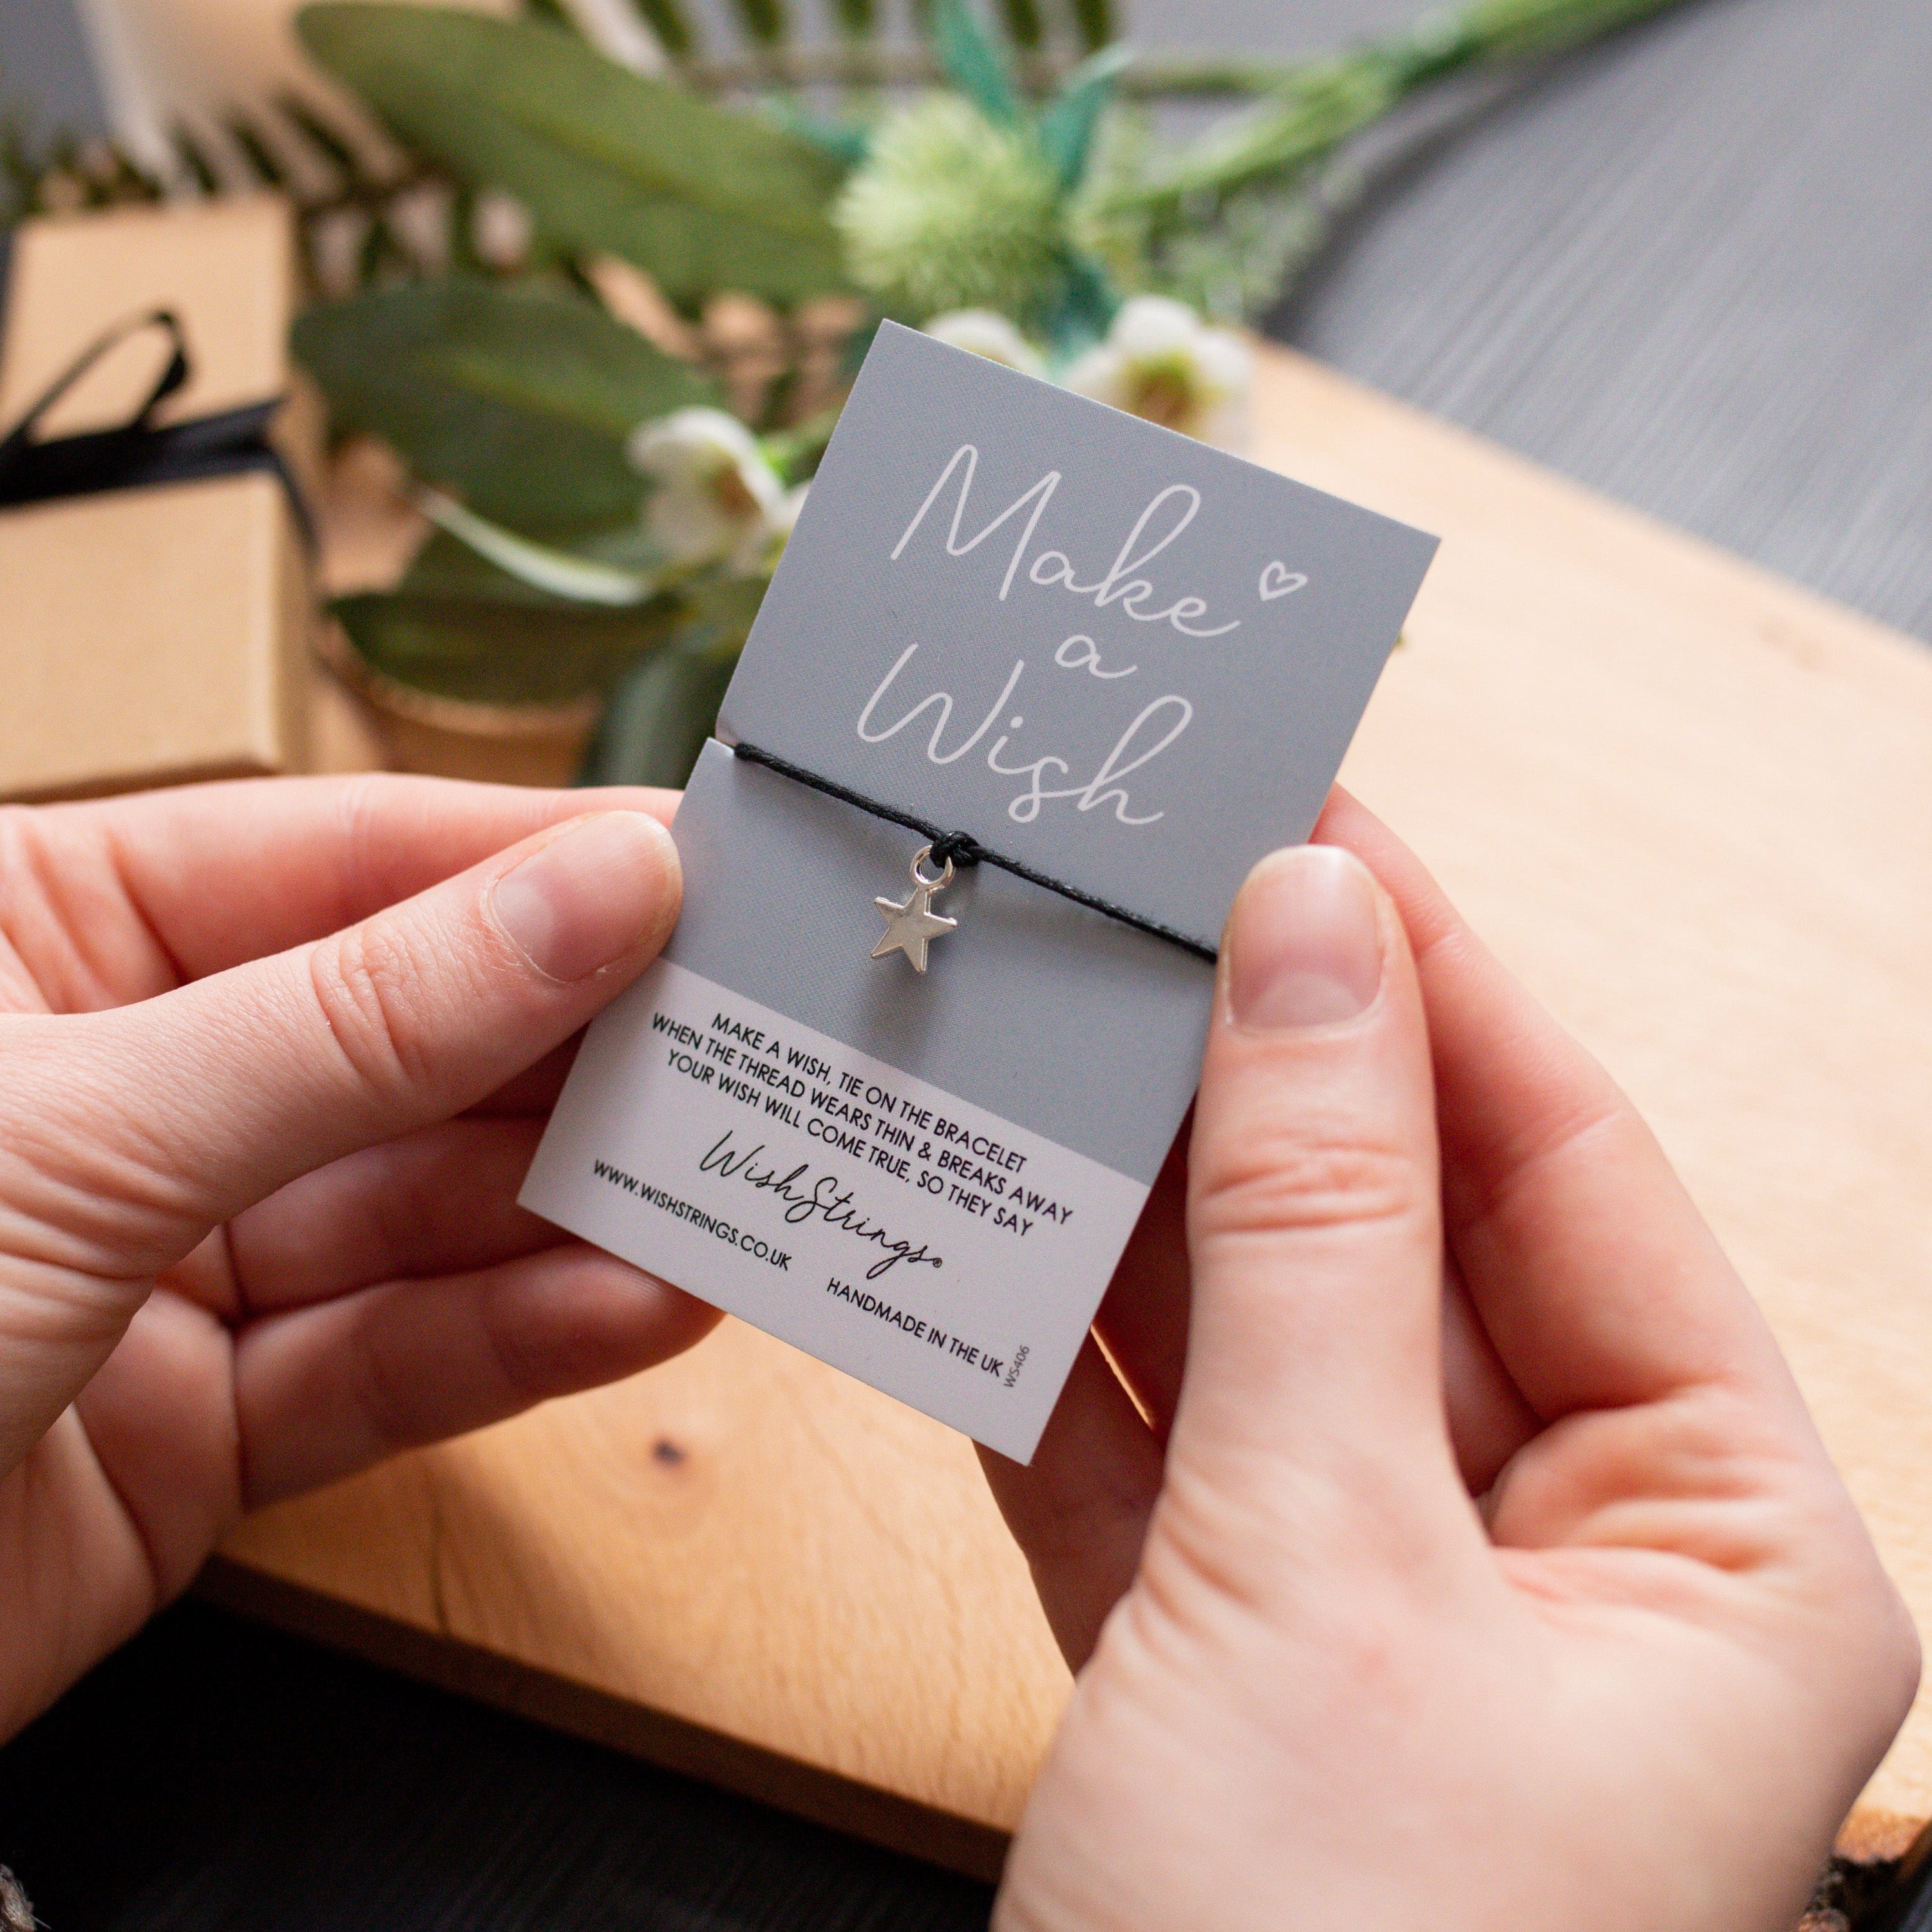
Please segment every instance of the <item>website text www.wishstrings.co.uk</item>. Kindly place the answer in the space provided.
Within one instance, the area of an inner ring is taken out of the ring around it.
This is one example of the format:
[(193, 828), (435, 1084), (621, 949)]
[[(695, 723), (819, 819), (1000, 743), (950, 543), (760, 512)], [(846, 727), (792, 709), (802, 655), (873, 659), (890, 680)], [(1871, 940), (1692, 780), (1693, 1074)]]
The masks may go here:
[(671, 1215), (781, 1270), (788, 1270), (791, 1256), (762, 1238), (745, 1233), (731, 1224), (603, 1160), (598, 1159), (592, 1162), (593, 1174), (643, 1202)]

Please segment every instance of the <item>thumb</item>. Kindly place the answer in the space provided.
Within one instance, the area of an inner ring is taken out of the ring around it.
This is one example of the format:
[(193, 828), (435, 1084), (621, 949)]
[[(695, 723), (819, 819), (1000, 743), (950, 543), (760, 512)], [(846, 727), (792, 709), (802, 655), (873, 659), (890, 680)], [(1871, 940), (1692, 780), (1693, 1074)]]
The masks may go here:
[(157, 998), (67, 1024), (68, 1144), (88, 1150), (100, 1169), (94, 1192), (106, 1213), (98, 1272), (138, 1277), (170, 1264), (200, 1234), (303, 1172), (470, 1107), (580, 1028), (655, 956), (676, 920), (681, 891), (678, 856), (668, 832), (646, 814), (613, 810), (567, 822), (331, 937), (206, 979)]
[(1439, 1324), (1442, 1244), (1432, 1081), (1420, 992), (1400, 917), (1369, 872), (1348, 851), (1313, 845), (1276, 852), (1256, 868), (1239, 893), (1226, 932), (1190, 1151), (1190, 1240), (1193, 1285), (1187, 1366), (1169, 1453), (1170, 1491), (1208, 1506), (1216, 1569), (1228, 1553), (1304, 1564), (1312, 1548), (1376, 1535), (1395, 1538), (1410, 1556), (1447, 1501), (1468, 1516), (1450, 1450), (1441, 1389)]

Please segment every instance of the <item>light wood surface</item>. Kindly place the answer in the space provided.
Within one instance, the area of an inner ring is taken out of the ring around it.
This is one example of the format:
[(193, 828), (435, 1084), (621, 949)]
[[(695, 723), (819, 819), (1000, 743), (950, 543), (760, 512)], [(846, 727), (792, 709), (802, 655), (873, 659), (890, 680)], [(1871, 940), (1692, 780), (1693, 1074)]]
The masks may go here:
[[(1932, 1619), (1932, 658), (1904, 640), (1288, 355), (1269, 352), (1259, 378), (1256, 454), (1295, 476), (1441, 532), (1444, 544), (1343, 775), (1419, 850), (1506, 961), (1606, 1061), (1649, 1117), (1763, 1304), (1923, 1629)], [(963, 1440), (755, 1333), (730, 1324), (683, 1361), (256, 1516), (231, 1538), (215, 1587), (322, 1635), (970, 1869), (988, 1869), (1018, 1810), (1068, 1684)], [(1922, 1702), (1861, 1808), (1932, 1815), (1932, 1707)]]

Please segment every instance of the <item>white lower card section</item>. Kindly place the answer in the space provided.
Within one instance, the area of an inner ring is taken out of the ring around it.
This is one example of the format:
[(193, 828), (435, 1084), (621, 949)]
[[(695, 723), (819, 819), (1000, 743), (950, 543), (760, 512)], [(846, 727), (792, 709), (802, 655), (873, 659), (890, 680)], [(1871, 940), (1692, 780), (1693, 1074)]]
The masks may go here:
[(560, 1100), (519, 1198), (535, 1212), (1020, 1461), (1029, 1460), (1148, 1191), (1144, 1185), (668, 962), (659, 962), (595, 1024)]

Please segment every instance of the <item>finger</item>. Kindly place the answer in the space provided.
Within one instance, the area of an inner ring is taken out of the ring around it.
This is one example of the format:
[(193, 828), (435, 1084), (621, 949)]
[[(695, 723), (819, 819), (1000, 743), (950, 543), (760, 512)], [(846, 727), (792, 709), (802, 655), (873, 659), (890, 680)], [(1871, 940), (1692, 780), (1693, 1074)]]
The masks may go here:
[(581, 1035), (575, 1035), (516, 1075), (470, 1110), (472, 1115), (485, 1118), (547, 1118), (556, 1105), (581, 1042)]
[[(651, 790), (548, 790), (386, 774), (252, 781), (186, 787), (106, 800), (40, 808), (32, 816), (42, 872), (122, 894), (139, 918), (131, 924), (158, 954), (144, 989), (149, 992), (286, 950), (352, 924), (544, 830), (597, 808), (644, 811), (668, 824), (676, 795)], [(93, 933), (112, 928), (97, 906), (86, 922)], [(104, 986), (127, 976), (101, 974)]]
[(1132, 1580), (1162, 1477), (1161, 1450), (1135, 1404), (1090, 1337), (1084, 1344), (1029, 1467), (982, 1448), (979, 1454), (990, 1487), (1012, 1534), (1028, 1560), (1042, 1607), (1069, 1666), (1077, 1672), (1091, 1653), (1106, 1617)]
[(269, 1317), (245, 1330), (236, 1344), (236, 1382), (245, 1504), (252, 1507), (346, 1475), (401, 1450), (477, 1428), (557, 1396), (611, 1381), (663, 1361), (699, 1340), (719, 1319), (717, 1311), (584, 1244), (572, 1243), (476, 1274), (382, 1285), (333, 1301)]
[(1473, 1497), (1485, 1494), (1517, 1450), (1540, 1431), (1542, 1422), (1513, 1382), (1474, 1309), (1458, 1266), (1451, 1258), (1445, 1266), (1442, 1310), (1442, 1349), (1444, 1400), (1451, 1446), (1465, 1486)]
[[(1184, 1372), (1189, 1300), (1184, 1209), (1191, 1114), (1152, 1191), (1097, 1316), (1094, 1329), (1160, 1442), (1166, 1440)], [(1510, 1379), (1472, 1304), (1458, 1268), (1445, 1268), (1443, 1292), (1443, 1378), (1450, 1433), (1459, 1467), (1472, 1495), (1486, 1491), (1510, 1458), (1540, 1427), (1539, 1420)]]
[(1196, 1557), (1220, 1566), (1263, 1562), (1350, 1536), (1414, 1554), (1450, 1520), (1473, 1526), (1449, 1453), (1441, 1389), (1442, 1248), (1432, 1088), (1420, 1000), (1399, 920), (1365, 867), (1341, 851), (1305, 847), (1275, 854), (1255, 868), (1237, 898), (1226, 936), (1190, 1156), (1193, 1308), (1186, 1375), (1168, 1450), (1172, 1526), (1196, 1538)]
[(187, 1587), (238, 1505), (235, 1417), (229, 1399), (233, 1355), (227, 1330), (205, 1311), (167, 1293), (158, 1293), (142, 1304), (111, 1356), (77, 1397), (70, 1412), (82, 1423), (88, 1444), (134, 1533), (148, 1588), (144, 1614), (150, 1614)]
[(542, 1133), (539, 1120), (464, 1118), (442, 1123), (350, 1154), (287, 1184), (230, 1222), (227, 1239), (235, 1298), (224, 1312), (242, 1320), (393, 1280), (475, 1270), (557, 1244), (563, 1238), (554, 1225), (517, 1206), (515, 1199)]
[(575, 1032), (652, 958), (676, 915), (680, 872), (670, 836), (654, 818), (613, 811), (568, 823), (329, 939), (203, 980), (140, 1004), (76, 1017), (8, 1021), (8, 1080), (0, 1089), (0, 1168), (13, 1249), (0, 1292), (0, 1468), (38, 1438), (111, 1354), (152, 1278), (177, 1265), (214, 1228), (304, 1171), (463, 1110)]
[(1743, 1377), (1760, 1388), (1790, 1389), (1790, 1378), (1766, 1327), (1650, 1132), (1604, 1070), (1525, 992), (1476, 938), (1415, 857), (1358, 802), (1338, 790), (1323, 815), (1316, 836), (1354, 850), (1375, 872), (1396, 902), (1414, 947), (1428, 1017), (1442, 1125), (1445, 1227), (1476, 1310), (1509, 1377), (1540, 1417), (1651, 1401), (1696, 1382)]
[(676, 916), (680, 882), (675, 848), (655, 819), (622, 811), (596, 814), (536, 838), (328, 939), (217, 975), (139, 1005), (59, 1022), (59, 1092), (48, 1094), (46, 1166), (70, 1184), (50, 1216), (64, 1214), (76, 1265), (122, 1278), (170, 1266), (190, 1240), (308, 1169), (464, 1110), (576, 1031), (653, 957)]
[(1186, 1148), (1192, 1124), (1191, 1110), (1153, 1186), (1100, 1309), (1094, 1326), (1111, 1362), (1129, 1389), (1158, 1440), (1165, 1442), (1180, 1391), (1184, 1367), (1190, 1302), (1186, 1226)]

